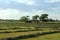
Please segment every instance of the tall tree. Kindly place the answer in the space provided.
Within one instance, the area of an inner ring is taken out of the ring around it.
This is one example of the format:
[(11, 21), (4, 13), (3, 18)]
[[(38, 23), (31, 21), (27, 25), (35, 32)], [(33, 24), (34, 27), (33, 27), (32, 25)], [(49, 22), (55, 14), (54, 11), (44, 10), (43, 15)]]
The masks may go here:
[(39, 17), (40, 21), (44, 22), (45, 21), (46, 22), (48, 18), (48, 14), (43, 14)]
[(23, 16), (19, 19), (24, 22), (27, 22), (31, 19), (27, 18), (30, 16)]
[(32, 17), (32, 18), (34, 22), (38, 22), (39, 15), (36, 15)]

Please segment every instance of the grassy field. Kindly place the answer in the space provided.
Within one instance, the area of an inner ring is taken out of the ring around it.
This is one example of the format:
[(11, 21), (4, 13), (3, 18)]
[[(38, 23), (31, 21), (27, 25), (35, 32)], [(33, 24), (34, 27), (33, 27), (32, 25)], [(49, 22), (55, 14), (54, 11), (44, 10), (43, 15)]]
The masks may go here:
[[(39, 23), (22, 23), (18, 21), (11, 21), (13, 22), (7, 21), (4, 21), (0, 22), (0, 39), (11, 38), (13, 38), (26, 35), (34, 34), (42, 32), (48, 32), (55, 31), (59, 31), (60, 29), (60, 22), (45, 22), (41, 23), (43, 22)], [(60, 40), (59, 36), (60, 38), (60, 33), (55, 33), (57, 34), (53, 33), (55, 34), (50, 34), (41, 36), (28, 38), (26, 39), (22, 39), (23, 40)], [(20, 40), (20, 39), (16, 39), (16, 40)]]
[(52, 34), (41, 36), (36, 37), (34, 38), (29, 38), (24, 40), (60, 40), (60, 33), (55, 33), (57, 34)]
[[(45, 31), (45, 29), (40, 30), (36, 30), (24, 32), (20, 32), (16, 30), (15, 31), (13, 30), (0, 30), (0, 40), (2, 38), (13, 37), (22, 36), (20, 35), (24, 36), (23, 35), (33, 34), (41, 32), (44, 32), (55, 31), (48, 28), (47, 27)], [(49, 29), (49, 30), (48, 31), (48, 29)], [(2, 33), (1, 34), (1, 32), (2, 32)]]
[(11, 33), (7, 33), (3, 34), (5, 33), (1, 34), (0, 35), (0, 40), (2, 38), (13, 37), (21, 36), (31, 34), (36, 33), (41, 31), (34, 31), (32, 32), (21, 32)]

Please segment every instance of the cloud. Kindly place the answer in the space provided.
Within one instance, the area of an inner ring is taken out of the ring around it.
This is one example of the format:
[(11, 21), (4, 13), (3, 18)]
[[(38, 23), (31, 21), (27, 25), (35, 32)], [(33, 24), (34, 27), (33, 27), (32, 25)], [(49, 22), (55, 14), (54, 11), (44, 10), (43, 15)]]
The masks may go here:
[(9, 9), (11, 8), (5, 9), (1, 9), (0, 7), (0, 19), (20, 19), (21, 16), (28, 16), (32, 17), (34, 15), (39, 15), (43, 13), (43, 10), (37, 10), (27, 11), (23, 11), (15, 9)]
[(10, 1), (21, 3), (23, 3), (27, 5), (33, 5), (34, 3), (34, 1), (30, 0), (12, 0)]
[(49, 14), (49, 18), (56, 19), (60, 20), (60, 14)]
[(34, 14), (32, 15), (37, 15), (46, 14), (50, 15), (47, 17), (54, 19), (59, 19), (60, 21), (60, 8), (58, 7), (56, 8), (50, 8), (46, 10), (33, 10), (35, 9), (32, 10)]
[[(33, 17), (31, 16), (38, 15), (45, 14), (49, 14), (49, 18), (58, 19), (60, 19), (60, 14), (56, 14), (55, 12), (51, 12), (44, 10), (37, 10), (33, 9), (32, 11), (23, 11), (15, 9), (1, 9), (0, 7), (0, 19), (20, 19), (21, 16), (30, 16), (31, 19)], [(58, 8), (53, 8), (51, 9), (56, 10)]]
[[(17, 19), (20, 18), (21, 16), (24, 16), (24, 15), (30, 15), (30, 16), (36, 15), (37, 14), (37, 15), (43, 14), (43, 13), (47, 13), (48, 14), (57, 16), (55, 14), (57, 14), (58, 19), (59, 18), (58, 15), (60, 15), (60, 0), (0, 0), (0, 18), (4, 18), (5, 19), (7, 18), (7, 19)], [(52, 17), (54, 18), (53, 16), (51, 16), (51, 19)], [(57, 18), (55, 17), (55, 18)]]
[(42, 9), (45, 10), (49, 8), (56, 7), (60, 7), (60, 2), (54, 3), (45, 3), (45, 1), (43, 0), (37, 0), (39, 1), (35, 0), (2, 0), (4, 1), (0, 1), (0, 8), (6, 9), (9, 8), (14, 9), (18, 9), (24, 11), (32, 11), (32, 9), (37, 9), (38, 10)]
[(52, 3), (56, 2), (60, 2), (60, 0), (45, 0), (45, 2), (49, 2)]
[(15, 18), (15, 15), (16, 17), (19, 12), (18, 10), (14, 9), (0, 9), (0, 19), (11, 19)]

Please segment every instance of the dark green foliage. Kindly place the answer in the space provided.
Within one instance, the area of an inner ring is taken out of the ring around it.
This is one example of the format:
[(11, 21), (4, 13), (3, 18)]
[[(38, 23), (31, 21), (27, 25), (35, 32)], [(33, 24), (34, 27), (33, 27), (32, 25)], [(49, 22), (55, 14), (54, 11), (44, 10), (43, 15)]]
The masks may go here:
[(28, 17), (30, 16), (23, 16), (19, 19), (23, 22), (29, 22), (30, 21)]
[(32, 19), (35, 23), (39, 23), (38, 22), (39, 15), (36, 15), (32, 17)]
[(39, 17), (40, 21), (45, 22), (49, 20), (47, 20), (48, 18), (48, 14), (43, 14)]

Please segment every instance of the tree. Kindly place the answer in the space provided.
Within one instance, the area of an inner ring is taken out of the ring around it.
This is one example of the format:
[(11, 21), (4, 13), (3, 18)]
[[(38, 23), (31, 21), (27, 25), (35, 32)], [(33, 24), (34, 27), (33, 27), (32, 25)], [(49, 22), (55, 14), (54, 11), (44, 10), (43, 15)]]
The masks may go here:
[(34, 22), (38, 22), (39, 15), (36, 15), (32, 17), (32, 18)]
[(43, 14), (39, 17), (40, 21), (44, 22), (45, 21), (46, 22), (48, 18), (48, 14)]
[(27, 18), (30, 16), (23, 16), (19, 19), (23, 22), (27, 22), (31, 19)]
[(55, 21), (51, 18), (49, 19), (47, 20), (51, 22)]

